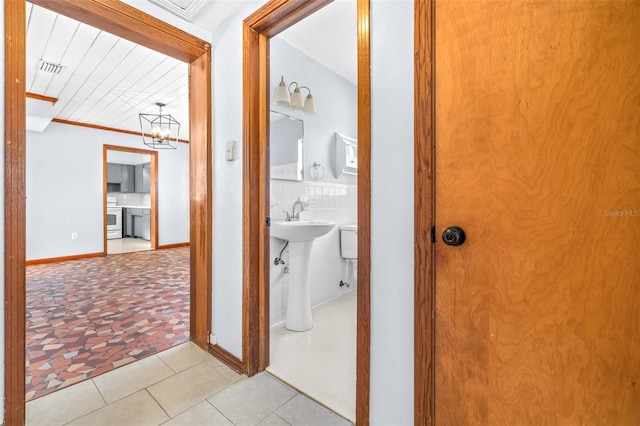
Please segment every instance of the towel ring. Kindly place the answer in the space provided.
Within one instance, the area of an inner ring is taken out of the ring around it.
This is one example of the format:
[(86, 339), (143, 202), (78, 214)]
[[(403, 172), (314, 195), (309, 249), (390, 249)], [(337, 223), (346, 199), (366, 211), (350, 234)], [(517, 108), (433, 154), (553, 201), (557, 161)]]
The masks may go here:
[(324, 166), (323, 166), (318, 162), (314, 162), (310, 168), (310, 176), (313, 180), (317, 181), (323, 179), (325, 175), (325, 171)]

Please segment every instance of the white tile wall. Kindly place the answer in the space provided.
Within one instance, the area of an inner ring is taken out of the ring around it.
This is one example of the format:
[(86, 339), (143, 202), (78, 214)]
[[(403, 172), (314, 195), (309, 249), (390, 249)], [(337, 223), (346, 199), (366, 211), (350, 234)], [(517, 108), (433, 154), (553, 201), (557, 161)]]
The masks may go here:
[(150, 194), (146, 193), (125, 193), (116, 192), (112, 193), (108, 193), (107, 196), (112, 197), (116, 197), (118, 206), (122, 205), (129, 206), (150, 206)]
[[(285, 216), (282, 209), (291, 213), (294, 202), (300, 197), (307, 197), (310, 206), (299, 215), (304, 220), (327, 220), (336, 222), (336, 227), (326, 235), (314, 240), (310, 267), (311, 305), (316, 306), (341, 295), (355, 287), (355, 282), (350, 278), (351, 285), (349, 289), (339, 286), (340, 281), (346, 278), (346, 263), (340, 255), (340, 225), (357, 223), (357, 185), (305, 181), (301, 182), (271, 179), (271, 220), (282, 220)], [(282, 240), (271, 238), (270, 247), (270, 302), (271, 326), (286, 319), (287, 298), (289, 282), (289, 275), (285, 273), (285, 268), (288, 264), (288, 248), (283, 254), (284, 265), (275, 265), (274, 260), (279, 254), (285, 244)]]

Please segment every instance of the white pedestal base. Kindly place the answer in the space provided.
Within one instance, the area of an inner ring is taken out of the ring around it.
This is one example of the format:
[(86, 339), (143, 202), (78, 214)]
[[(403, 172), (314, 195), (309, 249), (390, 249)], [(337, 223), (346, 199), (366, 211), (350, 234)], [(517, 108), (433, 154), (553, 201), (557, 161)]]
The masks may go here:
[(288, 293), (287, 316), (285, 325), (286, 329), (293, 331), (307, 331), (313, 327), (310, 299), (309, 266), (310, 256), (313, 240), (312, 241), (294, 242), (289, 242), (289, 263), (290, 277)]

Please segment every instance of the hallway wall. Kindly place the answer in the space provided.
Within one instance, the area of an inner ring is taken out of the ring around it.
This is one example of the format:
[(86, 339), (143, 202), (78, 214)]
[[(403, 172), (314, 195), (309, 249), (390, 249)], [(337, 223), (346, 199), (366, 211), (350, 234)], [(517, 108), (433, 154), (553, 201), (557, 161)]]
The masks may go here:
[(371, 259), (371, 399), (370, 417), (372, 425), (413, 425), (413, 394), (414, 262), (414, 196), (413, 70), (413, 1), (371, 0), (371, 18), (372, 144)]
[[(249, 5), (244, 7), (213, 32), (213, 62), (212, 66), (213, 82), (213, 183), (214, 187), (213, 272), (212, 332), (217, 335), (219, 345), (239, 358), (242, 358), (242, 216), (243, 212), (242, 199), (243, 191), (242, 98), (242, 21), (261, 5)], [(236, 161), (225, 161), (225, 145), (227, 141), (236, 141)]]

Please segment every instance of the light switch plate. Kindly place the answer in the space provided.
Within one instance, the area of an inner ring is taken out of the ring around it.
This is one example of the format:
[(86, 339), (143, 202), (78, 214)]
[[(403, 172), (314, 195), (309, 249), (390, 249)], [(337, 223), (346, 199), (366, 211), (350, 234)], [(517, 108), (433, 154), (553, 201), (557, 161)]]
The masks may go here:
[(229, 141), (226, 143), (225, 156), (227, 161), (234, 161), (236, 158), (236, 142), (234, 141)]

